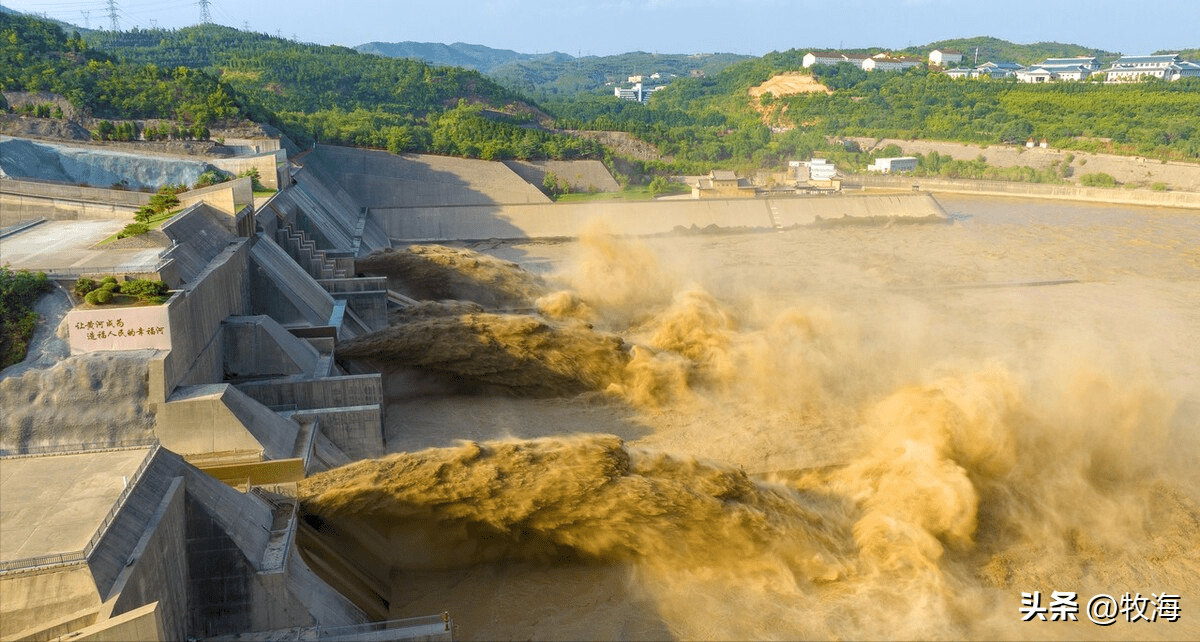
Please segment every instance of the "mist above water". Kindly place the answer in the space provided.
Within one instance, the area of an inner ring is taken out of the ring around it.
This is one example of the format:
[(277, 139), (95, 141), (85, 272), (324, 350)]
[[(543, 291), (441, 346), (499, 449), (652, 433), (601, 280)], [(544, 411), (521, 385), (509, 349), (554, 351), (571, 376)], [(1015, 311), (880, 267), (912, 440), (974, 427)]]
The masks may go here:
[[(400, 585), (420, 577), (429, 590), (398, 588), (394, 612), (438, 602), (454, 612), (467, 638), (574, 637), (591, 630), (604, 637), (705, 639), (888, 638), (1196, 638), (1200, 630), (1186, 614), (1187, 597), (1200, 588), (1200, 474), (1198, 470), (1200, 299), (1197, 221), (1168, 211), (1013, 206), (1046, 219), (1019, 225), (993, 201), (955, 206), (975, 214), (952, 226), (832, 230), (653, 242), (617, 238), (599, 231), (575, 244), (510, 248), (552, 257), (558, 267), (530, 297), (538, 311), (515, 317), (453, 308), (430, 327), (416, 314), (375, 343), (403, 346), (387, 358), (452, 377), (473, 377), (481, 362), (489, 372), (538, 373), (529, 383), (574, 373), (572, 388), (531, 388), (538, 394), (583, 394), (588, 403), (632, 408), (648, 433), (634, 440), (587, 433), (588, 426), (560, 425), (559, 436), (523, 440), (519, 418), (504, 438), (392, 455), (316, 476), (304, 484), (305, 508), (343, 530), (372, 529), (384, 535), (367, 545)], [(1094, 626), (1082, 610), (1091, 594), (1180, 593), (1186, 611), (1181, 621)], [(1077, 591), (1082, 622), (1021, 622), (1021, 592)], [(509, 618), (486, 618), (489, 591), (527, 582), (547, 591), (507, 605)], [(569, 570), (583, 566), (619, 589), (615, 604), (597, 604)], [(531, 393), (518, 376), (497, 384), (511, 394)], [(1018, 286), (1048, 279), (1078, 282), (1048, 287)], [(554, 607), (535, 618), (539, 601)]]

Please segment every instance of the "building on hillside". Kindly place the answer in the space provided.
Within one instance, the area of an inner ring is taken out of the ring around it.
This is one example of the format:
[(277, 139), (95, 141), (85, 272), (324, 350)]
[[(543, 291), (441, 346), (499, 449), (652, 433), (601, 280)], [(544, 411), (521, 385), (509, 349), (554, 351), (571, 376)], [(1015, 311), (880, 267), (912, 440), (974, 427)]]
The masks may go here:
[(840, 62), (844, 62), (845, 60), (840, 52), (821, 52), (811, 51), (805, 54), (802, 61), (803, 67), (807, 68), (817, 64), (835, 65)]
[(700, 177), (697, 182), (692, 185), (692, 197), (698, 199), (725, 198), (751, 198), (757, 196), (757, 189), (748, 183), (746, 179), (740, 178), (731, 170), (712, 170), (708, 176)]
[(836, 65), (841, 62), (848, 62), (860, 68), (864, 68), (864, 63), (873, 57), (865, 54), (849, 54), (838, 52), (814, 52), (810, 51), (803, 58), (802, 63), (805, 68), (818, 64)]
[(1101, 68), (1097, 57), (1079, 57), (1077, 58), (1051, 58), (1029, 68), (1015, 71), (1014, 74), (1019, 82), (1036, 83), (1059, 81), (1078, 81), (1087, 79), (1092, 73)]
[(1098, 57), (1079, 56), (1070, 58), (1049, 58), (1041, 62), (1038, 66), (1051, 67), (1066, 67), (1078, 65), (1082, 65), (1090, 72), (1099, 71), (1102, 67)]
[(614, 96), (626, 100), (639, 102), (644, 104), (648, 103), (651, 95), (665, 87), (665, 85), (659, 85), (651, 87), (646, 87), (640, 82), (634, 84), (631, 88), (614, 87)]
[(1024, 69), (1024, 67), (1016, 63), (1005, 61), (994, 62), (990, 61), (976, 67), (977, 76), (981, 76), (986, 75), (992, 78), (1006, 78), (1013, 75), (1018, 71)]
[(928, 64), (944, 67), (961, 64), (963, 56), (963, 52), (953, 49), (936, 49), (929, 53)]
[(844, 60), (861, 68), (864, 68), (866, 61), (871, 60), (871, 56), (864, 54), (843, 54)]
[(1193, 62), (1185, 61), (1179, 54), (1168, 54), (1164, 55), (1138, 56), (1124, 56), (1102, 71), (1105, 75), (1105, 83), (1134, 82), (1149, 77), (1172, 81), (1187, 77), (1200, 77), (1200, 66)]
[(975, 68), (963, 67), (965, 68), (958, 68), (946, 69), (943, 73), (952, 78), (977, 78), (979, 75), (979, 71)]
[(898, 57), (894, 57), (884, 54), (865, 59), (862, 64), (862, 68), (867, 71), (901, 71), (922, 65), (923, 61), (916, 58), (902, 56)]
[(878, 158), (872, 164), (867, 166), (867, 170), (872, 172), (889, 173), (895, 173), (912, 171), (917, 168), (917, 157), (904, 157)]

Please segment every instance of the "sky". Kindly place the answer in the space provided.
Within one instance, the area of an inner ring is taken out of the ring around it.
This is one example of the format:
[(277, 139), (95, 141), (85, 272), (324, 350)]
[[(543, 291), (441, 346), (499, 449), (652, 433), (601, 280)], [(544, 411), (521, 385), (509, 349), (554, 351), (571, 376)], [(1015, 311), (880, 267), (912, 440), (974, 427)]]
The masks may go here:
[[(1017, 43), (1056, 41), (1127, 54), (1200, 47), (1200, 0), (1160, 0), (1149, 5), (1126, 1), (1007, 0), (999, 3), (976, 0), (311, 0), (264, 2), (258, 0), (207, 0), (213, 23), (315, 43), (354, 46), (374, 41), (395, 42), (469, 43), (524, 53), (564, 52), (573, 55), (610, 55), (633, 51), (680, 54), (724, 52), (760, 56), (771, 51), (877, 47), (897, 49), (953, 38), (992, 36)], [(202, 3), (196, 0), (114, 0), (119, 28), (177, 28), (199, 23)], [(109, 0), (0, 0), (4, 7), (94, 28), (110, 28)]]

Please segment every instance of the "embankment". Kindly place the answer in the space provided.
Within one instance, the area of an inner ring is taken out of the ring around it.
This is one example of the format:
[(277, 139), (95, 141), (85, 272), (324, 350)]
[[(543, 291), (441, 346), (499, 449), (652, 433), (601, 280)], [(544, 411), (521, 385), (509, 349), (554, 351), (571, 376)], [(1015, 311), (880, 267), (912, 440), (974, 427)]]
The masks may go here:
[(918, 185), (923, 191), (1031, 198), (1056, 199), (1107, 203), (1200, 209), (1200, 193), (1194, 192), (1135, 190), (1116, 188), (1096, 188), (1071, 185), (1055, 185), (1018, 182), (946, 179), (908, 176), (893, 176), (859, 175), (848, 179), (847, 183), (861, 185), (865, 188), (908, 189)]
[(441, 207), (371, 208), (370, 213), (394, 242), (433, 242), (455, 240), (550, 238), (577, 238), (592, 225), (604, 222), (614, 234), (644, 236), (670, 233), (682, 228), (775, 229), (845, 218), (903, 218), (908, 219), (945, 218), (945, 212), (930, 194), (905, 194), (901, 195), (839, 195), (770, 199), (665, 200), (638, 202), (607, 202), (503, 205), (472, 205)]

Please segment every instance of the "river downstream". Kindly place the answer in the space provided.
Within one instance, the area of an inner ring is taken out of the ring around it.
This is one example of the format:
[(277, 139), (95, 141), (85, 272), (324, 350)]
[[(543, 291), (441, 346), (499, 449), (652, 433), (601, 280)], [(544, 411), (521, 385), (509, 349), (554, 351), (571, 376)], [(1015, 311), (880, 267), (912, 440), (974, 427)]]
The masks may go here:
[[(534, 399), (462, 393), (419, 375), (387, 381), (386, 445), (395, 454), (439, 447), (405, 464), (415, 477), (397, 486), (397, 502), (454, 517), (455, 522), (421, 526), (430, 543), (419, 564), (397, 557), (393, 617), (451, 609), (463, 639), (997, 638), (1196, 638), (1195, 618), (1097, 627), (1079, 610), (1079, 622), (1022, 622), (1022, 592), (1076, 591), (1082, 608), (1093, 594), (1182, 594), (1185, 607), (1200, 589), (1200, 472), (1200, 217), (1193, 211), (945, 195), (949, 224), (809, 228), (773, 233), (616, 239), (599, 230), (578, 242), (478, 243), (471, 248), (519, 264), (588, 306), (588, 325), (636, 345), (633, 364), (646, 369), (599, 390), (566, 398)], [(422, 490), (421, 466), (438, 470), (443, 481)]]

